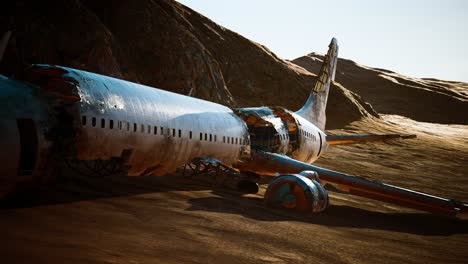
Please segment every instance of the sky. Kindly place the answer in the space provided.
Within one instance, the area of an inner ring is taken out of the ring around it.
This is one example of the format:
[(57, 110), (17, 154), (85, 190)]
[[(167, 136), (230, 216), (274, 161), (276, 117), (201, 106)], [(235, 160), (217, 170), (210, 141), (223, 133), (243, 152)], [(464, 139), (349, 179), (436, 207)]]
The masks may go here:
[(273, 0), (239, 0), (231, 1), (209, 0), (177, 0), (181, 3), (204, 15), (219, 24), (242, 35), (247, 38), (266, 46), (280, 57), (291, 60), (312, 52), (325, 53), (332, 37), (337, 37), (340, 48), (339, 56), (367, 66), (388, 69), (409, 76), (468, 82), (468, 1), (462, 0), (394, 0), (390, 1), (362, 0), (338, 0), (330, 1), (296, 0), (285, 1)]

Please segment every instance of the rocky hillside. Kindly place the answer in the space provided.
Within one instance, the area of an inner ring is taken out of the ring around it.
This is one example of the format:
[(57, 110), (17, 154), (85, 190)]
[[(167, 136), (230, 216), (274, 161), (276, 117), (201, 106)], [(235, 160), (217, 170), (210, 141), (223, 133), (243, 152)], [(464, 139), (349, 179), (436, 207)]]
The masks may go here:
[[(387, 114), (395, 114), (409, 117), (415, 120), (420, 121), (447, 124), (468, 124), (468, 119), (466, 115), (468, 112), (468, 83), (445, 81), (434, 79), (424, 79), (407, 77), (391, 71), (363, 66), (356, 63), (350, 60), (343, 59), (339, 59), (337, 72), (334, 80), (348, 89), (360, 95), (365, 101), (370, 102), (377, 112)], [(313, 53), (293, 60), (294, 63), (301, 66), (314, 73), (318, 73), (322, 62), (323, 56)]]
[[(0, 33), (12, 30), (12, 37), (7, 48), (4, 60), (0, 63), (0, 73), (11, 75), (32, 63), (45, 63), (63, 65), (117, 77), (172, 91), (218, 102), (233, 106), (281, 105), (293, 110), (297, 109), (304, 103), (315, 80), (315, 75), (294, 64), (281, 59), (265, 47), (249, 40), (221, 26), (192, 10), (172, 0), (109, 1), (73, 0), (58, 1), (13, 1), (0, 11)], [(356, 95), (338, 85), (332, 90), (328, 112), (328, 124), (330, 128), (341, 127), (364, 116), (378, 115)]]
[[(313, 53), (290, 62), (279, 58), (267, 48), (221, 26), (200, 14), (172, 0), (150, 0), (128, 1), (59, 0), (30, 1), (12, 1), (0, 9), (0, 34), (11, 29), (12, 35), (3, 60), (0, 64), (0, 73), (11, 76), (28, 65), (34, 63), (57, 64), (86, 70), (116, 77), (233, 106), (281, 105), (293, 110), (298, 109), (305, 101), (314, 82), (321, 63), (321, 56)], [(468, 84), (428, 79), (411, 78), (385, 70), (366, 67), (349, 60), (339, 59), (336, 82), (332, 87), (327, 110), (327, 129), (339, 128), (364, 117), (378, 115), (366, 101), (371, 103), (377, 112), (407, 116), (415, 120), (449, 124), (468, 124), (464, 113), (468, 112)]]

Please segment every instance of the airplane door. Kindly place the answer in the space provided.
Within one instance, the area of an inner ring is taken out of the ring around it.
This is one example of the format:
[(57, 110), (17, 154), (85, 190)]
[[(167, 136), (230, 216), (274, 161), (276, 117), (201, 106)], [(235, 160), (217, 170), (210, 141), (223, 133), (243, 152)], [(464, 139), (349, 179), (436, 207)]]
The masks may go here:
[(20, 152), (20, 142), (18, 130), (17, 125), (15, 119), (2, 119), (0, 122), (0, 160), (2, 160), (2, 164), (0, 167), (0, 185), (1, 183), (0, 189), (9, 182), (17, 176), (17, 172)]
[(17, 125), (19, 137), (20, 149), (20, 153), (17, 171), (17, 176), (31, 175), (35, 167), (37, 159), (38, 143), (36, 127), (35, 122), (31, 119), (17, 119)]
[(323, 140), (320, 132), (318, 133), (319, 139), (319, 150), (317, 154), (317, 157), (321, 155), (320, 154), (322, 150)]

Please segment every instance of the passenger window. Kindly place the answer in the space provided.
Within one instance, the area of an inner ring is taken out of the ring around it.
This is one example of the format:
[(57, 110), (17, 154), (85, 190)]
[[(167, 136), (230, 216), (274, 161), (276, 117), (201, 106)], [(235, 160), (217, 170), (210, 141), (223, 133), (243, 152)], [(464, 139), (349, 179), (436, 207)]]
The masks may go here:
[(179, 128), (178, 133), (178, 137), (181, 138), (181, 130)]
[(223, 143), (225, 143), (225, 136), (223, 136)]
[(109, 129), (113, 129), (114, 124), (112, 119), (111, 121), (110, 119), (109, 124)]
[(141, 129), (140, 128), (142, 134), (143, 133), (145, 132), (145, 125), (143, 124), (140, 125)]
[(87, 119), (86, 121), (86, 116), (82, 116), (82, 125), (85, 126), (86, 126), (86, 125), (87, 121), (86, 123)]
[(214, 135), (214, 140), (216, 143), (217, 139), (217, 135)]
[(121, 130), (122, 130), (122, 121), (118, 121), (118, 129)]
[(157, 126), (154, 126), (153, 129), (153, 134), (156, 135), (157, 135)]
[(96, 127), (96, 117), (93, 117), (92, 120), (92, 126), (95, 127)]
[(190, 131), (189, 134), (189, 138), (192, 139), (192, 131)]
[(238, 142), (238, 138), (235, 138), (235, 143), (237, 146)]
[(137, 130), (137, 125), (138, 124), (134, 123), (134, 132), (138, 131)]
[(207, 133), (205, 133), (204, 136), (205, 141), (207, 141)]
[(201, 134), (200, 132), (200, 142), (202, 140), (203, 136), (202, 132)]
[(231, 137), (231, 144), (234, 144), (234, 139), (235, 138)]
[(172, 136), (175, 137), (176, 131), (176, 129), (172, 129)]
[(149, 124), (147, 127), (147, 133), (150, 134), (151, 132), (151, 127)]
[(164, 128), (162, 127), (160, 127), (160, 134), (163, 135), (164, 135)]
[(105, 120), (103, 117), (101, 120), (101, 128), (105, 128)]
[(126, 122), (127, 130), (128, 131), (130, 131), (130, 122)]
[(209, 134), (209, 141), (212, 142), (212, 134)]

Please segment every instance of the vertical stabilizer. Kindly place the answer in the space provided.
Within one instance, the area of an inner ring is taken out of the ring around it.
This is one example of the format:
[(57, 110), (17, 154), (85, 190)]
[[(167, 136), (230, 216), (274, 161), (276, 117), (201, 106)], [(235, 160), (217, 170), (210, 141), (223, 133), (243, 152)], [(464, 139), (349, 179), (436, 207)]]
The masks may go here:
[(0, 41), (0, 63), (2, 60), (4, 52), (6, 49), (9, 39), (11, 35), (11, 31), (6, 31), (8, 32), (5, 32)]
[(331, 83), (334, 80), (338, 55), (338, 46), (337, 41), (334, 37), (329, 45), (329, 49), (327, 53), (324, 57), (324, 60), (319, 74), (318, 79), (315, 85), (311, 91), (307, 101), (301, 109), (295, 113), (299, 115), (311, 122), (323, 131), (325, 129), (326, 117), (325, 113), (328, 96), (329, 91)]

